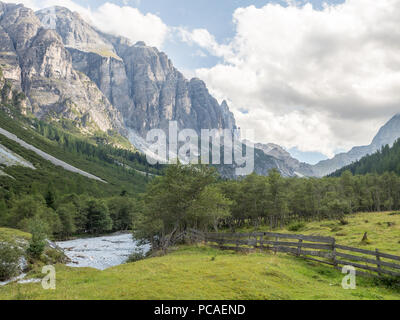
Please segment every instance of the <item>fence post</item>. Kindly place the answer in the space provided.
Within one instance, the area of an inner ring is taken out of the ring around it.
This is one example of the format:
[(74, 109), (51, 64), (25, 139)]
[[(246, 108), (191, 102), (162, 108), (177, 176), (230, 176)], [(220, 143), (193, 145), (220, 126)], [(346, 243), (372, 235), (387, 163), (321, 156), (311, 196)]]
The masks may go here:
[(332, 248), (332, 258), (334, 266), (335, 267), (339, 266), (338, 265), (336, 257), (336, 239), (333, 239)]
[[(277, 245), (275, 245), (273, 246), (274, 250), (274, 255), (278, 254), (277, 253)], [(278, 237), (275, 237), (275, 241), (278, 242)]]
[(299, 243), (297, 252), (297, 256), (300, 256), (301, 254), (302, 242), (304, 241), (301, 239), (299, 239)]
[(379, 272), (381, 269), (380, 258), (380, 254), (379, 249), (374, 250), (376, 251), (376, 254), (377, 266), (379, 270), (378, 273), (380, 277), (382, 274), (383, 273)]

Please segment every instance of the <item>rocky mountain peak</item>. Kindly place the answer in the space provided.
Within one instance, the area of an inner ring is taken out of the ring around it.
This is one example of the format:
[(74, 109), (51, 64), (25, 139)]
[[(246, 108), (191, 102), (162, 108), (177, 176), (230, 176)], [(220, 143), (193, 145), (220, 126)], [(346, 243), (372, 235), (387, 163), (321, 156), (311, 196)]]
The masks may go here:
[(87, 52), (93, 52), (106, 57), (110, 57), (119, 58), (112, 44), (106, 39), (93, 27), (83, 19), (78, 13), (70, 11), (69, 9), (62, 7), (56, 6), (37, 11), (36, 14), (44, 28), (56, 30), (63, 40), (64, 45), (69, 48), (72, 48)]
[(139, 47), (146, 47), (146, 43), (142, 41), (137, 41), (139, 42), (136, 42), (134, 46)]
[(374, 138), (371, 144), (377, 147), (380, 148), (380, 147), (388, 144), (388, 145), (392, 146), (395, 141), (400, 137), (400, 114), (397, 114), (392, 118), (381, 128), (380, 129), (377, 134)]

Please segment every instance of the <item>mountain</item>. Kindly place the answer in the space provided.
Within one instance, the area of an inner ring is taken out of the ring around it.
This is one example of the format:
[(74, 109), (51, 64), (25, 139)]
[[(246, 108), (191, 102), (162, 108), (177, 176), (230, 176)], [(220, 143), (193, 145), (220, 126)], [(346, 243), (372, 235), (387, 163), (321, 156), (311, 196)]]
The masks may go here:
[(11, 81), (14, 87), (23, 91), (27, 97), (26, 108), (36, 116), (40, 118), (64, 118), (75, 121), (76, 125), (81, 127), (82, 131), (93, 132), (97, 130), (123, 132), (122, 118), (118, 112), (94, 83), (86, 76), (73, 68), (71, 55), (65, 47), (61, 37), (55, 31), (43, 28), (39, 19), (32, 10), (19, 5), (0, 3), (0, 62), (5, 78)]
[(54, 29), (60, 35), (65, 46), (71, 55), (73, 68), (87, 75), (99, 88), (115, 108), (122, 114), (126, 128), (144, 137), (149, 130), (154, 128), (167, 130), (169, 121), (174, 120), (178, 122), (178, 127), (182, 129), (191, 128), (200, 133), (201, 129), (235, 129), (235, 120), (226, 103), (219, 104), (216, 99), (211, 96), (204, 82), (198, 79), (187, 80), (173, 65), (167, 55), (156, 48), (147, 46), (143, 41), (132, 45), (128, 39), (104, 34), (97, 30), (82, 19), (78, 14), (61, 7), (56, 7), (39, 11), (36, 14), (45, 29)]
[(355, 175), (362, 175), (370, 173), (374, 173), (381, 174), (388, 172), (393, 172), (400, 176), (400, 140), (397, 140), (391, 147), (387, 144), (375, 153), (366, 156), (356, 162), (342, 168), (333, 173), (332, 176), (340, 176), (345, 171), (349, 170)]
[(321, 177), (332, 173), (339, 169), (351, 164), (352, 163), (359, 160), (365, 156), (374, 153), (386, 145), (392, 146), (396, 140), (400, 137), (400, 114), (397, 114), (386, 123), (379, 131), (372, 141), (370, 145), (354, 147), (349, 152), (336, 155), (334, 158), (322, 161), (311, 167), (315, 174), (315, 175)]
[[(169, 120), (177, 121), (179, 129), (194, 129), (199, 135), (202, 129), (236, 129), (236, 121), (226, 102), (219, 103), (209, 92), (204, 82), (196, 78), (188, 80), (175, 67), (167, 55), (156, 48), (148, 46), (143, 42), (131, 43), (128, 39), (103, 33), (92, 26), (77, 14), (65, 8), (56, 6), (35, 12), (21, 5), (0, 3), (0, 61), (1, 69), (8, 84), (11, 99), (12, 91), (22, 91), (26, 98), (21, 99), (21, 108), (23, 113), (31, 113), (40, 119), (52, 122), (69, 121), (82, 133), (90, 135), (97, 135), (101, 132), (106, 135), (121, 136), (119, 140), (128, 139), (139, 151), (146, 152), (147, 148), (145, 141), (146, 135), (151, 129), (161, 129), (168, 133)], [(311, 175), (310, 166), (300, 163), (277, 145), (273, 147), (259, 144), (256, 154), (256, 173), (267, 174), (270, 169), (277, 168), (284, 176), (303, 175)], [(120, 148), (124, 144), (115, 144)]]
[[(262, 151), (265, 155), (270, 156), (278, 160), (279, 160), (276, 164), (278, 170), (285, 176), (313, 176), (314, 172), (311, 165), (301, 162), (291, 156), (289, 152), (288, 152), (280, 146), (272, 143), (267, 144), (255, 143), (255, 148)], [(262, 174), (259, 169), (260, 165), (259, 166), (256, 160), (256, 173)]]

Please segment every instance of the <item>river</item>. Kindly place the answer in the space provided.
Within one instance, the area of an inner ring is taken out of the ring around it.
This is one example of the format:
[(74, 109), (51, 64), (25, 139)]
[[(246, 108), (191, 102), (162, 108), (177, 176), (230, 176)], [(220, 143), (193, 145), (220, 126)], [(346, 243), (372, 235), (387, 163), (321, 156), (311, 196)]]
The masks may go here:
[(83, 238), (69, 241), (57, 242), (56, 244), (63, 249), (65, 253), (72, 261), (66, 265), (73, 267), (89, 267), (102, 270), (122, 264), (127, 261), (130, 254), (136, 251), (148, 252), (151, 249), (149, 245), (140, 246), (132, 237), (132, 234), (116, 234), (118, 235), (113, 235), (91, 238)]

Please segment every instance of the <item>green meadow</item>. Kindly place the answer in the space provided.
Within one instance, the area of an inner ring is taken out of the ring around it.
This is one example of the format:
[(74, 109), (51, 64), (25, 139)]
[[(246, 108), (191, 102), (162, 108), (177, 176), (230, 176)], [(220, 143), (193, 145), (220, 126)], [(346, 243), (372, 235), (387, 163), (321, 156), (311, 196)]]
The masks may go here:
[[(308, 299), (323, 300), (327, 299), (354, 300), (400, 299), (400, 288), (395, 284), (357, 276), (357, 288), (353, 290), (344, 290), (341, 285), (344, 274), (330, 267), (285, 254), (259, 253), (241, 254), (214, 249), (200, 244), (192, 246), (177, 246), (168, 255), (150, 258), (136, 262), (122, 265), (102, 271), (86, 268), (72, 268), (61, 265), (56, 265), (57, 277), (57, 290), (43, 290), (40, 283), (22, 284), (11, 284), (0, 288), (0, 299), (133, 299), (137, 300), (156, 299), (256, 299), (260, 300), (281, 299)], [(339, 222), (333, 221), (322, 221), (305, 224), (297, 233), (336, 236), (339, 243), (361, 247), (360, 240), (367, 231), (370, 243), (362, 247), (377, 247), (386, 252), (399, 254), (400, 215), (389, 213), (363, 213), (346, 216), (348, 224), (338, 226)], [(37, 278), (43, 276), (39, 268), (30, 272), (29, 278)], [(17, 236), (27, 236), (18, 232)]]

